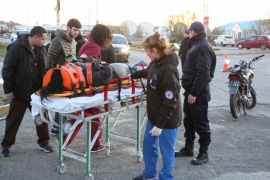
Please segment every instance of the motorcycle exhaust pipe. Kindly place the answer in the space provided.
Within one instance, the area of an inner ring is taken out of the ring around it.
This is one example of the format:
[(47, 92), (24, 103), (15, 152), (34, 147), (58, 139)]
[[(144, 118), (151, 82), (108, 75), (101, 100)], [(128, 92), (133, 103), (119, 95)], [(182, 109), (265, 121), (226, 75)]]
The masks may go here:
[(243, 95), (240, 97), (240, 98), (244, 104), (246, 108), (247, 107), (251, 105), (251, 101), (249, 100), (247, 96)]

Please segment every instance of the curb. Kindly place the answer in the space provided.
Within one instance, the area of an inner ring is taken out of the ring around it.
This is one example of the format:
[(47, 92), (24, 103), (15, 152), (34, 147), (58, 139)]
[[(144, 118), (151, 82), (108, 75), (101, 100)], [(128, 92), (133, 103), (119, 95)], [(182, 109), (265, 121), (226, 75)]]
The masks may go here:
[(3, 115), (8, 113), (10, 105), (8, 104), (6, 105), (4, 105), (0, 106), (0, 115)]
[[(266, 51), (258, 51), (242, 52), (226, 52), (214, 51), (216, 55), (217, 56), (232, 55), (239, 55), (254, 54), (270, 54), (270, 51), (264, 50)], [(145, 52), (143, 49), (131, 47), (131, 50), (135, 51), (144, 52)], [(177, 51), (176, 53), (178, 53)]]

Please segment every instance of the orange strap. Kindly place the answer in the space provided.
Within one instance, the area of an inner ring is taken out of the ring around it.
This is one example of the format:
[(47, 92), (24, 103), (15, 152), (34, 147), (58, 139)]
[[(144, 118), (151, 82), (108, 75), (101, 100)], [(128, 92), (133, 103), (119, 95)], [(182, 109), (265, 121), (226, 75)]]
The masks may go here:
[(89, 85), (89, 87), (92, 86), (93, 81), (92, 76), (92, 63), (86, 63), (86, 74), (87, 78), (86, 76), (87, 80), (87, 81)]

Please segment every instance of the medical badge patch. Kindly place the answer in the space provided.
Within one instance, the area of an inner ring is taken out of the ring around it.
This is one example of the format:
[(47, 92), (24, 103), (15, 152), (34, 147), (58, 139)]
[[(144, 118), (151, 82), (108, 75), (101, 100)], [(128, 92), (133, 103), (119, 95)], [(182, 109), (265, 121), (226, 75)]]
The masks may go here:
[(168, 99), (172, 99), (173, 98), (173, 94), (172, 91), (166, 91), (165, 93), (165, 97)]

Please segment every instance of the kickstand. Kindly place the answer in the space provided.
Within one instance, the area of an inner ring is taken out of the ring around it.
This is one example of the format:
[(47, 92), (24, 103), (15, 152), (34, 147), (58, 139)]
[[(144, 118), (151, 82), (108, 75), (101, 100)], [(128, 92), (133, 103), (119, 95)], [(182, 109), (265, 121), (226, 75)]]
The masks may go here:
[(247, 115), (245, 106), (243, 104), (243, 111), (245, 117)]

